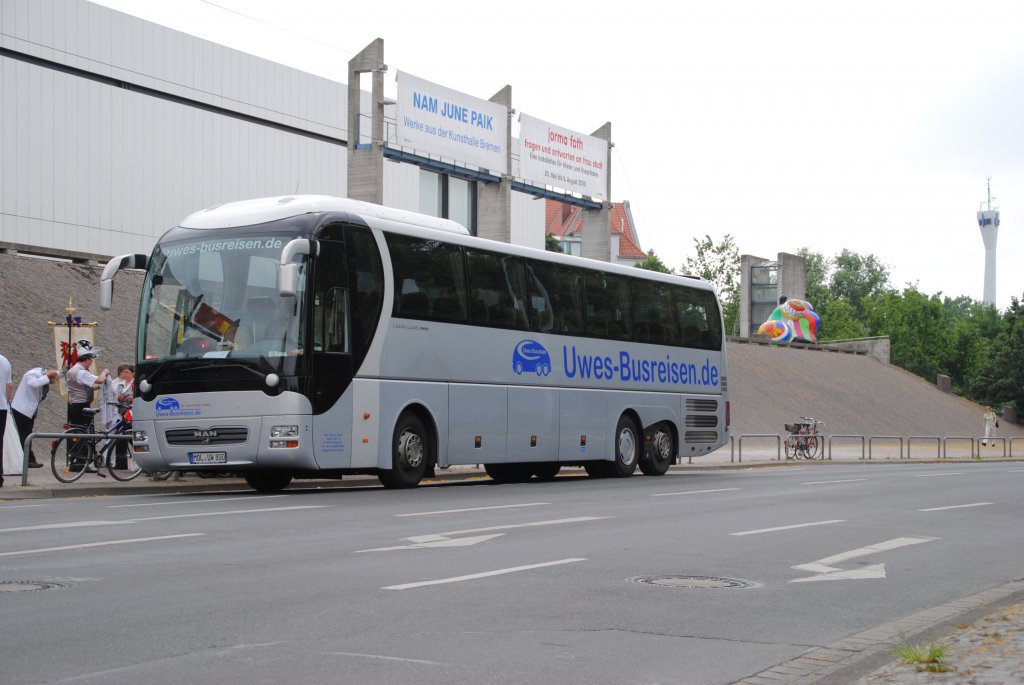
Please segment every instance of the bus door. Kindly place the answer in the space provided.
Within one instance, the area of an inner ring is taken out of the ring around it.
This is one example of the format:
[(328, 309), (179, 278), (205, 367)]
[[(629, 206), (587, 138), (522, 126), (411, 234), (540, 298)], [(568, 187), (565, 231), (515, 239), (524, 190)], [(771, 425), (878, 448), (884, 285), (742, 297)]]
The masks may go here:
[(309, 388), (313, 412), (314, 436), (317, 463), (322, 468), (345, 468), (351, 464), (351, 432), (345, 421), (351, 422), (351, 408), (346, 412), (339, 402), (344, 390), (350, 386), (353, 373), (351, 334), (351, 299), (344, 241), (320, 239), (314, 270), (312, 296), (312, 337)]
[(353, 393), (353, 378), (365, 358), (378, 322), (383, 302), (383, 266), (376, 242), (368, 228), (338, 222), (327, 224), (318, 231), (319, 250), (315, 262), (312, 293), (313, 331), (311, 374), (309, 385), (312, 406), (317, 462), (321, 468), (350, 468), (362, 465), (353, 462)]

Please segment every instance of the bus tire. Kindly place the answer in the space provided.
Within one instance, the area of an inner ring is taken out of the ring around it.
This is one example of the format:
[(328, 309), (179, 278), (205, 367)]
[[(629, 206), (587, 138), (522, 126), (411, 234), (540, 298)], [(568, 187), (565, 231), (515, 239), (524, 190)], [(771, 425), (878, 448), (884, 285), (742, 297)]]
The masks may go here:
[(533, 475), (540, 481), (549, 481), (554, 480), (560, 470), (561, 466), (558, 462), (539, 462), (533, 464), (531, 470)]
[(676, 452), (676, 444), (671, 430), (666, 425), (659, 425), (654, 429), (650, 445), (639, 462), (639, 467), (644, 475), (653, 476), (665, 475)]
[(290, 484), (292, 477), (290, 473), (279, 471), (256, 470), (254, 471), (245, 471), (243, 475), (248, 485), (260, 493), (276, 493), (281, 491)]
[(608, 464), (610, 475), (619, 478), (624, 478), (632, 476), (638, 464), (640, 453), (643, 445), (641, 434), (633, 420), (624, 413), (620, 418), (616, 428), (614, 445), (615, 459)]
[(410, 411), (401, 415), (395, 426), (392, 444), (392, 468), (388, 471), (382, 471), (377, 477), (386, 488), (403, 489), (413, 488), (419, 485), (427, 470), (428, 464), (432, 463), (432, 441), (421, 419)]
[(484, 464), (485, 471), (495, 482), (502, 483), (521, 483), (529, 481), (533, 475), (532, 464), (512, 463), (510, 464)]

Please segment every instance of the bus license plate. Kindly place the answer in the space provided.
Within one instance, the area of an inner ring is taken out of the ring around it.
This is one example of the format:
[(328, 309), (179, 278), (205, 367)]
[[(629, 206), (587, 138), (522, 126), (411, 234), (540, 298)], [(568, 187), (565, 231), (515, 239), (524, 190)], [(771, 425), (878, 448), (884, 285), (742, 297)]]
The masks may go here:
[(188, 456), (190, 464), (222, 464), (227, 463), (227, 456), (226, 452), (190, 452)]

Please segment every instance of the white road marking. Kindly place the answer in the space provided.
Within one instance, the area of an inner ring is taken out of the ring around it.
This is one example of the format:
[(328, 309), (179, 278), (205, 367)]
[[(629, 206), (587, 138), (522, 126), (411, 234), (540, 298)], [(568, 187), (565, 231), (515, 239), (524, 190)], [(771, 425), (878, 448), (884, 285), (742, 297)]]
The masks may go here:
[(319, 508), (325, 508), (329, 505), (308, 505), (302, 506), (249, 509), (218, 512), (208, 512), (145, 517), (115, 521), (105, 520), (77, 521), (0, 529), (0, 533), (52, 529), (122, 525), (149, 521), (187, 518), (271, 512)]
[(723, 492), (736, 491), (741, 489), (739, 488), (725, 488), (721, 489), (716, 489), (702, 490), (679, 492), (656, 493), (649, 496), (656, 497), (673, 496), (682, 495), (699, 494)]
[(428, 665), (449, 666), (450, 664), (439, 662), (425, 660), (378, 655), (360, 653), (338, 652), (327, 652), (324, 654), (333, 655), (357, 657), (382, 660)]
[(486, 572), (442, 579), (388, 586), (381, 588), (387, 590), (401, 590), (427, 586), (460, 582), (529, 570), (577, 562), (587, 560), (584, 558), (570, 558), (561, 560), (495, 570)]
[(837, 480), (819, 481), (805, 482), (800, 484), (807, 485), (827, 484), (842, 483), (864, 481), (869, 480), (866, 478), (856, 478), (852, 479), (845, 479)]
[[(608, 519), (614, 517), (576, 517), (572, 518), (561, 519), (515, 524), (510, 524), (472, 529), (468, 529), (442, 533), (440, 535), (447, 537), (465, 534), (478, 533), (501, 530), (552, 525), (556, 525), (568, 523), (585, 522)], [(416, 538), (406, 538), (415, 542), (423, 536)]]
[(890, 540), (834, 555), (811, 563), (793, 566), (792, 569), (815, 572), (817, 575), (794, 579), (789, 582), (804, 582), (828, 580), (872, 579), (886, 577), (885, 567), (884, 563), (869, 565), (857, 569), (845, 570), (831, 565), (854, 558), (911, 545), (932, 541), (940, 539), (932, 537), (904, 537)]
[(12, 505), (0, 507), (3, 511), (7, 511), (13, 509), (23, 509), (40, 507), (51, 506), (48, 504), (31, 504), (27, 505)]
[(985, 506), (993, 504), (992, 502), (978, 502), (980, 503), (975, 503), (959, 505), (919, 509), (916, 511), (922, 512), (943, 511), (945, 510)]
[(611, 517), (578, 517), (572, 518), (496, 526), (447, 532), (443, 533), (406, 537), (413, 544), (368, 549), (354, 551), (358, 553), (426, 548), (467, 546), (498, 537), (503, 534), (488, 535), (452, 540), (452, 536), (474, 533), (484, 533), (492, 531), (590, 521), (606, 519)]
[(540, 503), (532, 503), (516, 504), (469, 508), (445, 510), (399, 514), (393, 516), (400, 517), (427, 516), (441, 514), (470, 512), (502, 509), (526, 507), (549, 505), (551, 503), (538, 502)]
[(768, 528), (730, 533), (728, 535), (737, 536), (742, 536), (756, 534), (794, 529), (815, 526), (825, 525), (843, 522), (847, 520), (827, 520), (823, 521)]
[(916, 474), (912, 477), (939, 477), (955, 475), (963, 475), (963, 472), (945, 472), (943, 473), (934, 473), (920, 474)]
[(106, 541), (56, 547), (44, 548), (7, 552), (0, 553), (0, 556), (11, 556), (33, 554), (58, 551), (64, 551), (97, 547), (164, 540), (202, 536), (206, 535), (202, 533), (189, 533), (164, 536)]
[(90, 527), (127, 524), (134, 521), (85, 520), (87, 521), (77, 521), (16, 527), (0, 529), (0, 533), (63, 529), (70, 528)]
[(199, 517), (218, 516), (238, 514), (261, 513), (298, 510), (321, 508), (326, 508), (330, 505), (306, 505), (298, 506), (248, 509), (217, 512), (208, 512), (158, 516), (130, 519), (129, 522), (141, 522), (157, 520), (162, 520)]
[[(228, 501), (237, 501), (242, 497), (250, 498), (254, 495), (241, 495), (232, 497), (196, 500), (188, 499), (179, 499), (162, 502), (114, 505), (107, 505), (107, 508), (120, 508), (143, 507), (188, 504)], [(284, 497), (289, 495), (256, 495), (260, 500), (264, 499)]]
[(362, 550), (357, 550), (356, 553), (402, 550), (405, 549), (434, 548), (445, 547), (460, 547), (471, 546), (504, 535), (500, 533), (489, 535), (451, 539), (440, 536), (420, 536), (423, 538), (438, 538), (436, 539), (425, 539), (410, 545), (403, 545)]

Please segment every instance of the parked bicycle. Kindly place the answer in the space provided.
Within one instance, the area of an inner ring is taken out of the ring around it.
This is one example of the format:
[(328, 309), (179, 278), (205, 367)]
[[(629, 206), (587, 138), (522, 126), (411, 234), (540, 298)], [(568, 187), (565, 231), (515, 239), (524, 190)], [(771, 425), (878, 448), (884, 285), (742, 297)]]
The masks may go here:
[(784, 425), (788, 435), (785, 442), (786, 459), (797, 458), (813, 459), (824, 454), (824, 437), (819, 429), (825, 425), (822, 421), (809, 417), (800, 417), (803, 422)]
[[(98, 431), (91, 420), (87, 425), (67, 425), (64, 436), (51, 442), (51, 469), (57, 480), (64, 483), (74, 483), (87, 473), (92, 473), (105, 478), (107, 472), (117, 481), (131, 481), (141, 473), (141, 467), (135, 460), (130, 444), (126, 454), (118, 454), (117, 444), (124, 441), (107, 439), (115, 435), (131, 434), (131, 405), (119, 404), (121, 417), (116, 425), (108, 431)], [(84, 412), (91, 418), (101, 409), (85, 407)]]

